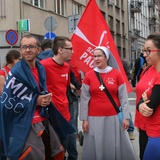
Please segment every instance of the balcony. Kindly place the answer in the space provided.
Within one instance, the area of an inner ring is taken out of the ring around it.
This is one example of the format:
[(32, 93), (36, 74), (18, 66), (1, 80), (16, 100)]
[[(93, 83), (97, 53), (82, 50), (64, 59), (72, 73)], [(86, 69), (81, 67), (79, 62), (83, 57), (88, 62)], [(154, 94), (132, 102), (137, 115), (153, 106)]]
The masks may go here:
[(159, 22), (159, 21), (157, 16), (155, 15), (153, 15), (153, 16), (149, 18), (149, 25), (153, 25), (152, 26), (160, 23)]
[(159, 20), (154, 18), (149, 18), (149, 24), (150, 26), (154, 26), (158, 24), (159, 24)]
[(153, 25), (152, 26), (156, 24), (156, 19), (154, 19), (150, 18), (149, 21), (149, 25)]
[(140, 36), (140, 30), (136, 29), (131, 30), (133, 31), (129, 31), (130, 33), (129, 32), (130, 38), (134, 39), (138, 39)]
[(148, 3), (148, 7), (153, 8), (155, 7), (155, 1), (154, 0), (150, 0)]
[(130, 7), (131, 5), (131, 11), (134, 13), (140, 13), (141, 11), (141, 2), (137, 1), (131, 1)]

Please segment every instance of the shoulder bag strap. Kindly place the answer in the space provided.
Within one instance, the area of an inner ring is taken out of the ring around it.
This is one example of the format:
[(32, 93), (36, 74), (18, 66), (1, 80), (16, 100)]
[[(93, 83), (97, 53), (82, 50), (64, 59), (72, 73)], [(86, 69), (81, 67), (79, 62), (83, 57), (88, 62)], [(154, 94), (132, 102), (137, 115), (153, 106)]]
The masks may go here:
[(101, 85), (101, 82), (104, 87), (104, 90), (106, 94), (110, 100), (112, 104), (117, 112), (117, 113), (121, 112), (119, 111), (119, 107), (117, 106), (110, 93), (106, 87), (102, 79), (103, 78), (101, 78), (99, 73), (95, 71), (95, 73)]

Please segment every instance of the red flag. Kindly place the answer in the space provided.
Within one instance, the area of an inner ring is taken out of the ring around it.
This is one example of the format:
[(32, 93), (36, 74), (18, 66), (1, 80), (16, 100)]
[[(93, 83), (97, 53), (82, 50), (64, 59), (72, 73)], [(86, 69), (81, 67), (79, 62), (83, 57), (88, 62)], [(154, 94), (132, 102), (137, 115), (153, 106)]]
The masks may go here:
[(75, 66), (84, 72), (86, 72), (93, 68), (94, 66), (92, 55), (92, 52), (96, 46), (104, 46), (108, 48), (111, 52), (112, 54), (111, 56), (113, 60), (112, 63), (115, 67), (121, 71), (124, 77), (125, 81), (127, 85), (128, 92), (132, 91), (131, 90), (131, 87), (126, 76), (120, 57), (117, 50), (113, 39), (109, 29), (105, 20), (97, 5), (95, 0), (90, 0), (87, 5), (81, 18), (75, 30), (71, 39), (73, 44), (74, 54), (72, 55), (72, 59), (70, 63), (74, 66)]

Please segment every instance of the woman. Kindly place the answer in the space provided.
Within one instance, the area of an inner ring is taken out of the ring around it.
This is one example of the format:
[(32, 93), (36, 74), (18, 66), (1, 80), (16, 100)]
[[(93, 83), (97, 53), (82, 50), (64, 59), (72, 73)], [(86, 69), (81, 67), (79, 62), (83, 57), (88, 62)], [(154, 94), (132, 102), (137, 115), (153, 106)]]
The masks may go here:
[(7, 53), (6, 58), (6, 64), (0, 71), (0, 96), (2, 92), (2, 91), (6, 78), (7, 75), (11, 68), (21, 59), (21, 55), (19, 51), (17, 50), (11, 50)]
[[(93, 52), (93, 57), (95, 64), (95, 69), (87, 72), (83, 81), (82, 88), (80, 104), (80, 118), (83, 122), (82, 121), (82, 126), (84, 133), (84, 139), (82, 159), (85, 160), (89, 159), (96, 160), (135, 160), (136, 158), (130, 141), (126, 130), (129, 126), (129, 122), (128, 99), (126, 87), (121, 73), (117, 70), (108, 65), (111, 58), (111, 53), (106, 47), (102, 46), (97, 46)], [(121, 127), (117, 113), (105, 92), (104, 91), (104, 87), (98, 80), (94, 71), (98, 72), (117, 105), (122, 107), (124, 118), (123, 122)]]
[[(136, 118), (140, 118), (137, 120), (140, 127), (140, 124), (144, 129), (148, 137), (148, 141), (146, 146), (143, 146), (145, 150), (144, 153), (143, 160), (160, 160), (160, 152), (159, 148), (160, 144), (160, 100), (159, 96), (160, 94), (160, 33), (155, 33), (148, 36), (144, 46), (143, 54), (146, 59), (147, 62), (150, 66), (141, 77), (140, 81), (137, 85), (136, 89), (139, 101), (140, 102), (136, 105), (139, 111)], [(142, 122), (143, 119), (143, 124)]]
[[(0, 70), (0, 96), (2, 93), (3, 87), (8, 73), (13, 66), (18, 62), (21, 57), (21, 55), (19, 51), (15, 50), (11, 50), (7, 53), (6, 58), (6, 65), (2, 68)], [(5, 159), (5, 158), (3, 154), (2, 142), (1, 139), (0, 140), (0, 147), (1, 145), (0, 150), (0, 159)], [(1, 101), (1, 95), (0, 97), (0, 103)], [(0, 138), (1, 138), (1, 132), (0, 134)]]

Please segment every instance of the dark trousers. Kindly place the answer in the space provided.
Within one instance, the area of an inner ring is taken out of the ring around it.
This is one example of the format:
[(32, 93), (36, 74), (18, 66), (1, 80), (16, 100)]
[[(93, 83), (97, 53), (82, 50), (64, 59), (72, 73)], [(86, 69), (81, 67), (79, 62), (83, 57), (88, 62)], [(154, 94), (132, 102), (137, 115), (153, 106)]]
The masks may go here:
[(0, 138), (0, 160), (5, 160), (6, 158), (4, 155), (4, 153), (3, 142)]
[[(77, 160), (78, 156), (78, 153), (76, 145), (76, 133), (69, 135), (68, 139), (67, 148), (68, 156), (67, 160)], [(74, 112), (73, 103), (70, 103), (69, 105), (69, 109), (71, 116), (70, 125), (75, 128), (76, 127), (75, 125), (74, 114), (73, 116)]]
[(69, 138), (67, 148), (68, 156), (67, 160), (77, 160), (78, 158), (78, 154), (76, 146), (76, 133), (74, 134), (69, 135)]
[(148, 137), (146, 133), (146, 131), (139, 129), (139, 141), (140, 155), (140, 159), (143, 160), (143, 157), (146, 146), (148, 141)]

